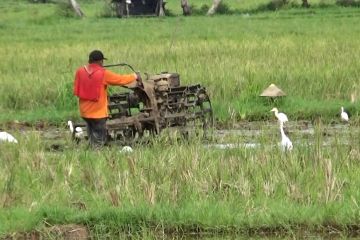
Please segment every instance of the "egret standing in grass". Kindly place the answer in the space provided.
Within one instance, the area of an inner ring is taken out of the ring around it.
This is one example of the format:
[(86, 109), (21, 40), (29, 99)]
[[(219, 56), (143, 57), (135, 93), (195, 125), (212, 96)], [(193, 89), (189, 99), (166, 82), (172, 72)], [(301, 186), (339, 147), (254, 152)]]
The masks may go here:
[(293, 145), (291, 141), (286, 135), (283, 129), (283, 123), (280, 122), (280, 126), (281, 140), (281, 147), (283, 151), (291, 151), (293, 149)]
[(283, 123), (288, 122), (288, 118), (286, 114), (280, 112), (280, 114), (277, 108), (276, 107), (272, 109), (271, 112), (274, 112), (276, 117), (278, 120), (280, 124), (285, 124)]
[(349, 117), (348, 114), (344, 111), (344, 107), (341, 107), (341, 120), (347, 122), (349, 121)]
[(129, 146), (125, 146), (119, 151), (122, 153), (129, 153), (133, 152), (133, 149)]
[(18, 143), (18, 141), (10, 134), (6, 132), (0, 132), (0, 142)]
[(71, 133), (72, 133), (73, 137), (77, 139), (81, 139), (82, 138), (84, 134), (82, 128), (80, 127), (76, 127), (75, 130), (73, 124), (71, 120), (69, 120), (68, 123), (69, 128)]

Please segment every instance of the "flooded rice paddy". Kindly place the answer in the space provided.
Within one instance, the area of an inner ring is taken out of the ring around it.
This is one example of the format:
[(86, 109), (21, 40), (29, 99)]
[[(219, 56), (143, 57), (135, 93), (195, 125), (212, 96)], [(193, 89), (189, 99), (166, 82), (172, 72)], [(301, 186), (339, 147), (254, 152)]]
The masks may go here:
[[(228, 149), (243, 148), (247, 149), (256, 148), (266, 145), (272, 147), (279, 147), (281, 137), (278, 123), (275, 121), (259, 121), (255, 122), (242, 122), (237, 124), (236, 128), (228, 129), (216, 129), (211, 132), (211, 141), (205, 141), (203, 145), (205, 148), (218, 149)], [(331, 123), (329, 124), (315, 123), (308, 121), (294, 121), (285, 124), (285, 133), (291, 140), (295, 148), (298, 146), (304, 146), (316, 144), (320, 144), (325, 147), (334, 144), (349, 144), (349, 141), (356, 139), (360, 132), (360, 127), (346, 123)], [(11, 125), (9, 131), (18, 136), (24, 136), (32, 134), (38, 134), (47, 144), (49, 149), (56, 150), (66, 149), (71, 142), (70, 140), (72, 135), (66, 126), (60, 127), (48, 126), (34, 127), (19, 125)], [(85, 133), (87, 129), (83, 129)]]
[[(278, 147), (281, 140), (281, 136), (279, 126), (276, 122), (252, 122), (248, 123), (244, 123), (239, 125), (238, 129), (220, 129), (215, 131), (215, 138), (217, 143), (207, 145), (207, 147), (223, 149), (242, 148), (257, 148), (264, 144), (274, 147)], [(317, 124), (307, 121), (299, 121), (297, 122), (291, 122), (286, 124), (284, 128), (285, 129), (285, 133), (290, 139), (295, 147), (298, 146), (304, 146), (316, 144), (320, 142), (322, 146), (329, 146), (335, 143), (338, 144), (348, 144), (353, 137), (359, 135), (360, 131), (359, 127), (344, 123), (322, 124)]]

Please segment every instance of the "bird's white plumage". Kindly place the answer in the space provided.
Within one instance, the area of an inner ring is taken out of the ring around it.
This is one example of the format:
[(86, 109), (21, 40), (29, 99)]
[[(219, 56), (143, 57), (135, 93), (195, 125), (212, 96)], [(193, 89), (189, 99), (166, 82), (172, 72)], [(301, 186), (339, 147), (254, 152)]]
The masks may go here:
[(82, 128), (80, 127), (76, 127), (75, 130), (75, 137), (79, 138), (83, 137), (83, 133), (84, 135)]
[(293, 145), (291, 141), (286, 135), (284, 132), (283, 128), (283, 124), (281, 122), (280, 124), (281, 140), (281, 147), (283, 151), (291, 151), (293, 149)]
[(341, 107), (341, 120), (348, 122), (349, 121), (349, 117), (347, 113), (345, 112), (343, 107)]
[(10, 134), (6, 132), (0, 132), (0, 142), (7, 142), (14, 143), (18, 143), (18, 141)]
[(76, 127), (75, 130), (73, 124), (71, 120), (70, 119), (67, 123), (69, 127), (71, 133), (74, 134), (75, 137), (78, 138), (79, 138), (83, 137), (83, 133), (84, 135), (82, 128), (80, 127)]
[(69, 127), (71, 133), (75, 132), (74, 131), (73, 125), (72, 121), (69, 120), (67, 123), (67, 124)]
[(282, 123), (288, 122), (288, 118), (286, 114), (280, 112), (280, 114), (277, 108), (273, 108), (271, 111), (272, 113), (273, 111), (275, 115), (279, 122), (279, 123), (284, 124)]
[(121, 150), (120, 152), (125, 153), (129, 153), (133, 152), (133, 149), (129, 146), (124, 146)]

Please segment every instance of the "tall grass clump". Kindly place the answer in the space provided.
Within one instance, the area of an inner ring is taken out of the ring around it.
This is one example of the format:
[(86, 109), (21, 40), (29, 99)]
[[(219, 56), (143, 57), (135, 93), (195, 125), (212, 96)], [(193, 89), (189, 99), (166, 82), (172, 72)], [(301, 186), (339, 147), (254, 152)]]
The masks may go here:
[[(220, 15), (212, 17), (197, 16), (187, 18), (177, 17), (163, 18), (99, 19), (96, 15), (104, 3), (95, 2), (88, 4), (84, 2), (81, 7), (89, 14), (84, 20), (78, 21), (71, 18), (54, 16), (57, 6), (52, 4), (20, 4), (16, 6), (11, 5), (1, 17), (3, 23), (0, 28), (0, 54), (9, 56), (0, 65), (3, 76), (0, 91), (0, 109), (9, 113), (0, 117), (4, 121), (15, 119), (31, 119), (37, 114), (39, 119), (53, 119), (57, 116), (77, 116), (77, 102), (72, 93), (72, 83), (76, 67), (86, 64), (88, 53), (94, 49), (101, 49), (108, 57), (108, 63), (127, 62), (143, 73), (158, 73), (164, 71), (180, 73), (182, 84), (186, 85), (199, 83), (207, 88), (213, 104), (216, 118), (220, 122), (267, 119), (271, 104), (258, 97), (262, 91), (273, 82), (285, 91), (288, 95), (279, 107), (296, 118), (317, 114), (330, 119), (337, 113), (340, 106), (350, 107), (357, 112), (357, 97), (350, 103), (350, 96), (360, 96), (356, 81), (359, 77), (358, 37), (352, 27), (357, 23), (358, 15), (348, 8), (331, 8), (311, 10), (295, 9), (244, 15)], [(128, 69), (118, 68), (113, 70), (122, 73), (129, 73)], [(45, 111), (52, 112), (47, 117), (40, 114)], [(231, 12), (234, 3), (228, 3)], [(120, 88), (112, 88), (119, 92)]]
[(348, 7), (360, 7), (360, 1), (352, 0), (337, 0), (336, 3), (337, 4), (341, 6)]
[(54, 1), (48, 0), (28, 0), (28, 2), (33, 3), (49, 3)]
[(316, 128), (313, 137), (302, 139), (295, 134), (291, 136), (295, 147), (292, 152), (283, 153), (277, 145), (278, 139), (277, 132), (259, 135), (257, 139), (260, 144), (257, 148), (242, 148), (240, 138), (238, 148), (223, 150), (202, 143), (195, 138), (185, 142), (176, 138), (163, 136), (151, 142), (150, 146), (135, 146), (135, 151), (130, 154), (122, 154), (116, 146), (95, 151), (86, 148), (86, 143), (75, 147), (68, 139), (62, 152), (49, 151), (48, 144), (37, 132), (28, 135), (16, 134), (19, 141), (18, 145), (1, 144), (0, 167), (0, 203), (2, 207), (0, 211), (0, 235), (16, 232), (74, 223), (87, 226), (92, 235), (125, 233), (136, 234), (144, 231), (181, 234), (196, 231), (200, 233), (237, 233), (246, 234), (264, 229), (271, 229), (285, 233), (304, 228), (310, 231), (318, 231), (329, 228), (345, 233), (353, 225), (359, 223), (358, 188), (360, 178), (357, 174), (360, 168), (359, 161), (358, 139), (354, 136), (356, 127), (350, 127), (350, 133), (337, 136), (330, 141), (323, 136), (324, 126), (320, 124)]
[(57, 15), (58, 15), (62, 17), (73, 18), (77, 17), (77, 16), (73, 9), (68, 0), (57, 0), (56, 5), (57, 3), (57, 11), (56, 9)]
[(301, 6), (297, 3), (297, 1), (279, 0), (272, 0), (268, 2), (260, 4), (255, 11), (260, 11), (258, 12), (265, 11), (274, 11), (282, 9), (284, 9), (297, 8)]
[(100, 17), (105, 18), (109, 18), (116, 17), (116, 13), (114, 8), (110, 1), (103, 1), (103, 4), (102, 9), (99, 14)]
[(234, 12), (229, 6), (229, 5), (223, 2), (221, 2), (218, 7), (217, 11), (215, 12), (218, 14), (233, 14)]
[(210, 8), (209, 5), (205, 4), (204, 4), (199, 7), (199, 8), (194, 5), (191, 5), (191, 14), (194, 15), (205, 15), (209, 9)]

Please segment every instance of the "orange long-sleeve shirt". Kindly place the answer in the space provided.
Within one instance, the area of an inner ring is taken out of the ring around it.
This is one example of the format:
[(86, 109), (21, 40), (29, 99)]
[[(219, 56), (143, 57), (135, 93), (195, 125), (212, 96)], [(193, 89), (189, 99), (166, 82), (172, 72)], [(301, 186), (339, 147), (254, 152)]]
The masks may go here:
[(103, 84), (100, 91), (99, 100), (97, 101), (91, 101), (79, 99), (79, 105), (80, 113), (81, 117), (98, 119), (99, 118), (104, 118), (108, 117), (108, 104), (107, 85), (125, 85), (131, 83), (136, 80), (136, 74), (121, 75), (112, 72), (108, 70), (105, 70), (103, 80)]

